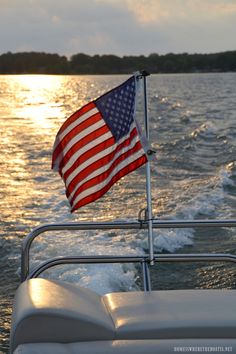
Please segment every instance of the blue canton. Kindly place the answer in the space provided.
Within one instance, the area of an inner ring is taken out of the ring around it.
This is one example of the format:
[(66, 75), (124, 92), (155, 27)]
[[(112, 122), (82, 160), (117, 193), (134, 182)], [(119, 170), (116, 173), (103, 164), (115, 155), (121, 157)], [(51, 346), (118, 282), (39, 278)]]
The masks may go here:
[(133, 76), (121, 85), (115, 88), (102, 96), (95, 101), (95, 103), (112, 133), (116, 141), (117, 141), (126, 135), (129, 131), (130, 127), (134, 120), (135, 98), (135, 79)]

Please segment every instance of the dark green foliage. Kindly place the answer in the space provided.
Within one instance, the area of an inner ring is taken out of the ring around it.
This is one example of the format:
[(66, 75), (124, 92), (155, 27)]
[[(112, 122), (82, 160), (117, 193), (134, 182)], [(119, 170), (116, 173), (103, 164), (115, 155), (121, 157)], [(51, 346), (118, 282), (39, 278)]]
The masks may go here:
[(92, 56), (81, 53), (75, 54), (69, 60), (64, 56), (60, 56), (57, 54), (50, 54), (39, 52), (7, 53), (0, 55), (0, 74), (129, 74), (135, 71), (144, 69), (153, 73), (173, 73), (206, 72), (215, 72), (236, 71), (236, 51), (228, 51), (226, 52), (210, 54), (189, 54), (185, 53), (177, 54), (169, 53), (165, 55), (160, 55), (153, 53), (148, 56), (129, 56), (119, 57), (115, 55), (96, 55)]
[(64, 74), (68, 73), (68, 59), (64, 56), (60, 56), (57, 54), (49, 54), (38, 52), (29, 52), (17, 53), (13, 54), (9, 52), (0, 56), (0, 73), (5, 74)]

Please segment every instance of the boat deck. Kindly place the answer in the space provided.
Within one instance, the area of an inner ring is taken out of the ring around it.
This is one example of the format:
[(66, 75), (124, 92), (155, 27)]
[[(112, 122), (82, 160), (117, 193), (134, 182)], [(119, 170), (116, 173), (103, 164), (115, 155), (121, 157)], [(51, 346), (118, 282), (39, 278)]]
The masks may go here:
[[(145, 223), (139, 221), (131, 223), (86, 223), (45, 225), (32, 231), (24, 241), (22, 253), (22, 282), (16, 294), (13, 315), (11, 337), (11, 353), (17, 354), (38, 353), (56, 353), (60, 354), (89, 353), (142, 353), (148, 350), (163, 353), (171, 353), (183, 350), (180, 348), (209, 348), (217, 348), (221, 351), (236, 352), (236, 321), (235, 302), (236, 294), (235, 290), (172, 290), (152, 291), (149, 273), (149, 264), (157, 262), (172, 262), (213, 261), (236, 262), (236, 256), (231, 254), (177, 254), (155, 255), (151, 261), (149, 255), (120, 257), (114, 256), (88, 256), (59, 257), (48, 260), (34, 269), (29, 269), (29, 257), (31, 244), (37, 236), (49, 230), (122, 229), (129, 228), (138, 229), (148, 227)], [(143, 285), (144, 291), (111, 293), (101, 296), (88, 289), (56, 280), (43, 279), (39, 277), (45, 270), (58, 264), (77, 263), (114, 263), (132, 262), (141, 264), (143, 275)], [(153, 221), (153, 228), (194, 227), (236, 227), (236, 220), (226, 221)]]

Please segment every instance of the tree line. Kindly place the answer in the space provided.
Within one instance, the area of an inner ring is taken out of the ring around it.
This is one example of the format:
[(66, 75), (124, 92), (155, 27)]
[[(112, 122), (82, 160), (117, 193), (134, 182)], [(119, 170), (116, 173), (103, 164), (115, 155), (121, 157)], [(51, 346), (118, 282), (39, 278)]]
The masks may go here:
[(144, 69), (152, 73), (182, 73), (205, 72), (221, 72), (236, 71), (236, 51), (227, 51), (213, 54), (190, 54), (186, 53), (176, 54), (172, 53), (161, 55), (154, 53), (147, 56), (142, 55), (136, 56), (125, 56), (121, 57), (114, 55), (95, 55), (91, 56), (83, 53), (74, 54), (69, 58), (55, 54), (40, 52), (28, 52), (12, 53), (10, 52), (0, 55), (0, 74), (93, 74), (129, 74), (135, 71)]

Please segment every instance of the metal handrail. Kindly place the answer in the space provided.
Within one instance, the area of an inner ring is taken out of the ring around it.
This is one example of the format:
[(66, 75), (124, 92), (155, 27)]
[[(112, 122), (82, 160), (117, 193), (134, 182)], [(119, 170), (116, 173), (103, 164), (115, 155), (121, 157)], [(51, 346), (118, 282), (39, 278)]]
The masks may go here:
[(38, 266), (34, 268), (32, 272), (28, 275), (27, 279), (37, 278), (42, 273), (50, 268), (58, 265), (79, 264), (104, 264), (127, 263), (140, 263), (141, 267), (143, 279), (143, 287), (145, 292), (151, 290), (150, 280), (148, 266), (148, 257), (144, 256), (112, 256), (77, 256), (57, 257), (50, 259)]
[[(47, 224), (36, 228), (30, 232), (23, 242), (22, 249), (21, 280), (23, 281), (29, 278), (36, 277), (48, 268), (55, 266), (59, 264), (86, 263), (139, 263), (142, 265), (144, 290), (150, 290), (150, 280), (148, 267), (149, 261), (148, 255), (138, 256), (127, 256), (123, 257), (115, 256), (87, 256), (59, 257), (51, 259), (39, 266), (30, 273), (29, 270), (29, 254), (32, 243), (36, 237), (48, 231), (95, 230), (130, 229), (136, 230), (139, 229), (147, 229), (148, 225), (146, 221), (134, 221), (132, 222), (94, 222), (51, 224)], [(216, 254), (206, 253), (202, 254), (162, 254), (154, 255), (154, 262), (200, 262), (204, 261), (211, 262), (232, 262), (236, 263), (236, 256), (231, 254)], [(153, 228), (157, 229), (162, 228), (176, 228), (231, 227), (236, 227), (236, 220), (199, 220), (195, 221), (189, 220), (153, 220)]]
[[(120, 263), (139, 263), (142, 265), (143, 285), (144, 291), (148, 291), (151, 290), (150, 279), (148, 268), (149, 258), (148, 256), (124, 256), (126, 257), (118, 256), (68, 256), (66, 257), (56, 257), (49, 260), (34, 268), (32, 272), (28, 275), (27, 279), (37, 278), (42, 273), (46, 270), (59, 265), (72, 264), (102, 264), (113, 263), (111, 264)], [(172, 262), (230, 262), (236, 263), (236, 255), (228, 254), (211, 254), (208, 253), (204, 254), (176, 254), (158, 255), (154, 255), (154, 263), (158, 262), (163, 262), (167, 263)]]

